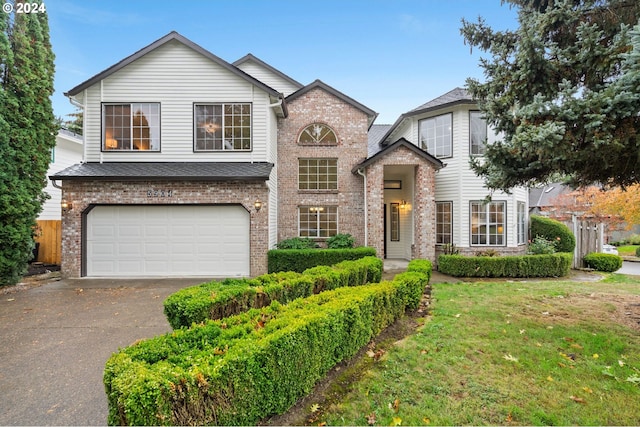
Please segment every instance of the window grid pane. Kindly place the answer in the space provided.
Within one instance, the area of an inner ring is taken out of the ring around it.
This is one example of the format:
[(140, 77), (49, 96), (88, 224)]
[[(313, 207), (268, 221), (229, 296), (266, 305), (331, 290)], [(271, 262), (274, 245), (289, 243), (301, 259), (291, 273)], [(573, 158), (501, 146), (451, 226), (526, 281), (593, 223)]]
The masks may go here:
[(478, 202), (471, 202), (471, 219), (470, 223), (471, 229), (471, 245), (505, 245), (505, 202), (492, 202), (488, 203)]
[(194, 147), (195, 151), (251, 150), (251, 104), (204, 104), (194, 106)]
[(517, 202), (517, 222), (518, 226), (517, 237), (517, 243), (522, 244), (526, 243), (526, 215), (525, 211), (526, 211), (524, 202)]
[(333, 236), (337, 234), (337, 207), (333, 206), (303, 206), (299, 208), (299, 236), (304, 237), (321, 238)]
[(337, 190), (337, 159), (299, 159), (299, 190)]
[(304, 128), (298, 138), (298, 143), (303, 144), (312, 144), (333, 145), (337, 144), (337, 137), (334, 131), (327, 125), (320, 123), (314, 123)]
[(452, 202), (436, 202), (436, 244), (448, 244), (452, 243)]

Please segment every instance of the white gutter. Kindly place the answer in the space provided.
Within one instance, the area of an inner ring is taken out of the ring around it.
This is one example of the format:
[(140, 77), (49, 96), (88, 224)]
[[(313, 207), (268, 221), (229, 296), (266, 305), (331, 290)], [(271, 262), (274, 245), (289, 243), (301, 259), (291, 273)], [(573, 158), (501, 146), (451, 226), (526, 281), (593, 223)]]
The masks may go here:
[(357, 169), (357, 173), (363, 177), (364, 181), (364, 220), (365, 218), (364, 227), (364, 246), (368, 246), (368, 215), (367, 192), (367, 178), (365, 173), (364, 175), (363, 168)]

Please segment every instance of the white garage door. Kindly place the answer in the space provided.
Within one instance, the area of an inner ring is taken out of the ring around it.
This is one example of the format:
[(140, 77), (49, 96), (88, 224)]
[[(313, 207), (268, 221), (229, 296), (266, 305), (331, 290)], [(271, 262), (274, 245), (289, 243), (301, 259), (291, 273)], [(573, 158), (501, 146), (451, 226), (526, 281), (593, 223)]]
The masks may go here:
[(248, 276), (250, 255), (249, 235), (250, 225), (249, 213), (239, 205), (221, 206), (166, 205), (162, 206), (97, 206), (90, 211), (87, 217), (86, 239), (87, 249), (86, 275), (93, 276)]

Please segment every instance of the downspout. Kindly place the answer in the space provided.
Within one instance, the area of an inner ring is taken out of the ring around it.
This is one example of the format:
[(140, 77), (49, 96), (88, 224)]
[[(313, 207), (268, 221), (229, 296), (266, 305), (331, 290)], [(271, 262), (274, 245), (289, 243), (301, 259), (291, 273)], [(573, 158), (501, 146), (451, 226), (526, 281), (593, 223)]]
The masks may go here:
[(367, 178), (365, 173), (364, 175), (363, 168), (357, 169), (357, 173), (363, 177), (364, 181), (364, 217), (365, 221), (364, 226), (364, 246), (368, 246), (368, 215), (367, 192)]

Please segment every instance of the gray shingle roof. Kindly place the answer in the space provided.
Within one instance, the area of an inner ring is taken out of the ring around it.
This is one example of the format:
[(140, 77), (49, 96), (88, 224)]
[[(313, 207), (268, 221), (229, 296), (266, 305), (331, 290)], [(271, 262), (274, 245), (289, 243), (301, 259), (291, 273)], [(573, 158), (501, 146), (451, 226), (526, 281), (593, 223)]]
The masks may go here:
[(107, 163), (83, 163), (74, 165), (56, 173), (48, 178), (55, 180), (75, 180), (126, 181), (188, 180), (214, 181), (247, 180), (268, 180), (273, 164), (265, 162), (165, 162), (109, 162)]
[(375, 124), (371, 126), (368, 132), (368, 157), (371, 157), (378, 153), (383, 148), (380, 143), (381, 143), (383, 138), (391, 127), (393, 125), (387, 124)]
[(433, 109), (440, 108), (453, 104), (466, 102), (473, 103), (473, 99), (469, 93), (463, 88), (458, 87), (454, 89), (411, 110), (406, 114), (418, 113)]

